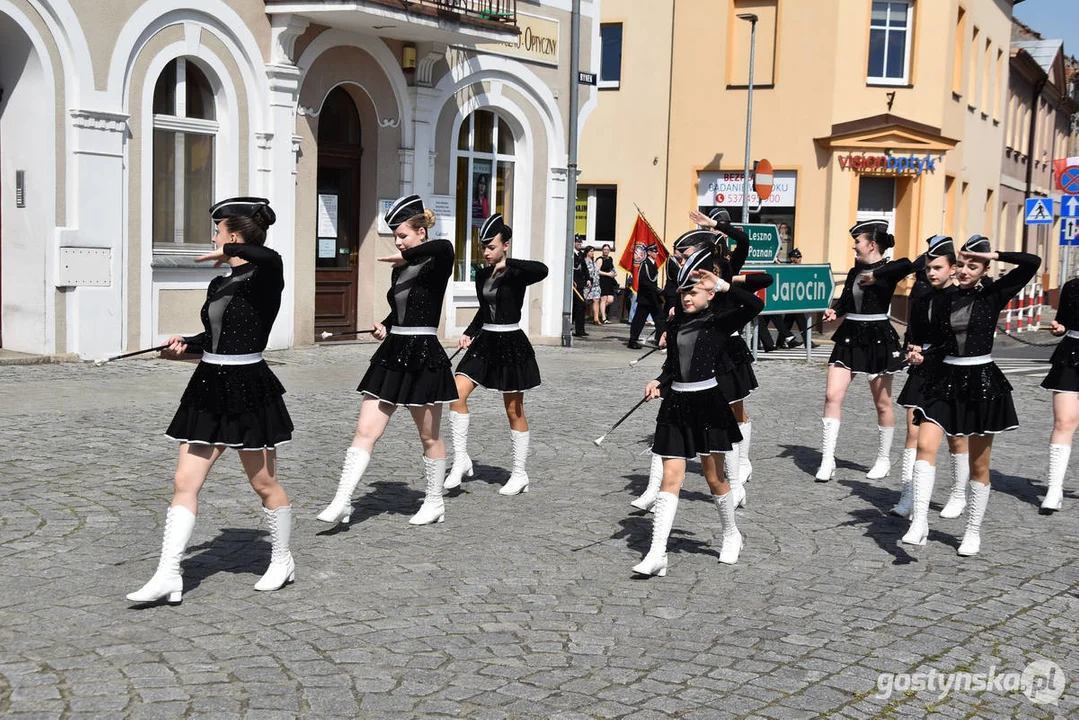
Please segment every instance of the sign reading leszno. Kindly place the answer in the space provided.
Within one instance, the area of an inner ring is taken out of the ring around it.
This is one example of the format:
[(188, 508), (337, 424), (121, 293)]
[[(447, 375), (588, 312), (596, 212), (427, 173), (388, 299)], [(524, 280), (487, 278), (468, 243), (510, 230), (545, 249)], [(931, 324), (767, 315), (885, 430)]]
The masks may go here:
[(735, 224), (750, 237), (750, 248), (747, 263), (774, 263), (778, 255), (780, 244), (780, 239), (777, 226), (765, 224)]

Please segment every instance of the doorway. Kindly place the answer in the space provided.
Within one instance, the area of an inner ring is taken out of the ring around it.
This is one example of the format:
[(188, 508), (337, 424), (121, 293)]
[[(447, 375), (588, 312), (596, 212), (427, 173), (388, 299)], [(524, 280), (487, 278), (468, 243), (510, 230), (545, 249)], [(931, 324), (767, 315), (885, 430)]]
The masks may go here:
[(315, 324), (316, 340), (324, 332), (346, 332), (356, 330), (359, 235), (360, 180), (362, 151), (359, 115), (354, 102), (348, 92), (339, 86), (330, 91), (319, 114), (315, 262)]

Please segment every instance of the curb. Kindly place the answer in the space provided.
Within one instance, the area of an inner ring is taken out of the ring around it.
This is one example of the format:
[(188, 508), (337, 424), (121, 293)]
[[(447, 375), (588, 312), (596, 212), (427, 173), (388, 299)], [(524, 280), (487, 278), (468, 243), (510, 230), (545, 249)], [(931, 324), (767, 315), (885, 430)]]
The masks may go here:
[(9, 355), (5, 353), (0, 353), (0, 366), (38, 365), (47, 364), (74, 363), (80, 363), (84, 361), (77, 354), (73, 353), (46, 355), (34, 355), (18, 353), (12, 353)]

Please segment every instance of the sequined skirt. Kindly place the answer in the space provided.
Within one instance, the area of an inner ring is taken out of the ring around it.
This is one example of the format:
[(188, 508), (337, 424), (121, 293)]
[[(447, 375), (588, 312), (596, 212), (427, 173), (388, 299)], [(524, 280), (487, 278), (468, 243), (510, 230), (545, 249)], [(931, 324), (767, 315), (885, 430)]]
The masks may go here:
[(465, 376), (478, 386), (507, 393), (520, 392), (540, 386), (540, 373), (533, 348), (524, 331), (517, 330), (510, 332), (499, 332), (487, 331), (478, 333), (458, 365), (454, 374)]
[(916, 407), (915, 423), (927, 420), (939, 425), (948, 436), (961, 436), (995, 434), (1017, 428), (1019, 424), (1012, 397), (1012, 386), (994, 362), (965, 367), (938, 362), (925, 368), (923, 374), (922, 403)]
[(1050, 359), (1051, 367), (1046, 377), (1041, 383), (1041, 387), (1057, 392), (1079, 392), (1079, 339), (1064, 337), (1055, 349)]
[(271, 449), (292, 439), (293, 424), (283, 400), (285, 389), (264, 361), (247, 365), (221, 365), (199, 362), (181, 398), (180, 404), (166, 432), (166, 437), (184, 443), (225, 446), (245, 450)]
[(398, 406), (418, 406), (445, 403), (457, 400), (458, 396), (448, 357), (435, 335), (401, 335), (389, 334), (372, 357), (369, 368), (357, 388), (358, 392)]
[(838, 365), (846, 368), (857, 374), (866, 374), (872, 376), (899, 372), (903, 368), (905, 361), (899, 336), (889, 320), (869, 321), (844, 320), (832, 335), (834, 346), (829, 359), (829, 365)]
[(740, 442), (742, 438), (737, 422), (726, 398), (718, 386), (707, 390), (695, 392), (681, 392), (666, 388), (657, 417), (652, 452), (663, 457), (690, 459), (702, 455), (726, 452), (731, 450), (734, 443)]
[(752, 367), (754, 360), (751, 352), (741, 334), (726, 339), (717, 359), (717, 378), (721, 391), (731, 404), (747, 397), (751, 392), (760, 387)]

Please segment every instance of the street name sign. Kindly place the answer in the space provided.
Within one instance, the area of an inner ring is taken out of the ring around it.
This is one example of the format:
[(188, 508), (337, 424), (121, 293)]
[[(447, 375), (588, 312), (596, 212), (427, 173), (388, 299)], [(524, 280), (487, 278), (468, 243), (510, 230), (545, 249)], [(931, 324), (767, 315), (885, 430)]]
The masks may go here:
[(811, 265), (803, 264), (774, 264), (746, 268), (750, 272), (765, 272), (773, 277), (773, 284), (764, 290), (764, 314), (797, 313), (823, 311), (829, 307), (835, 287), (830, 264)]
[(774, 263), (779, 254), (780, 240), (777, 226), (766, 224), (735, 224), (735, 226), (743, 230), (750, 238), (750, 248), (747, 263)]

